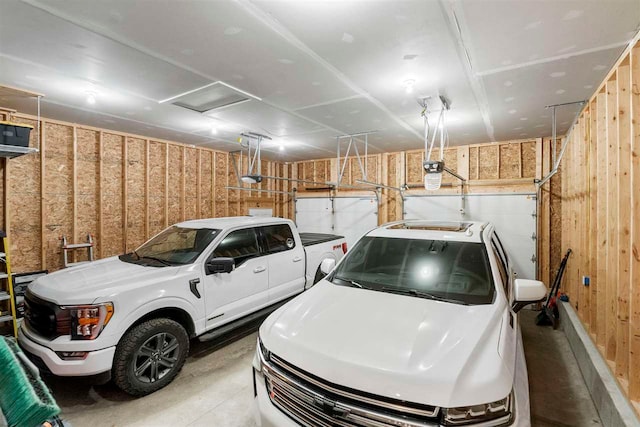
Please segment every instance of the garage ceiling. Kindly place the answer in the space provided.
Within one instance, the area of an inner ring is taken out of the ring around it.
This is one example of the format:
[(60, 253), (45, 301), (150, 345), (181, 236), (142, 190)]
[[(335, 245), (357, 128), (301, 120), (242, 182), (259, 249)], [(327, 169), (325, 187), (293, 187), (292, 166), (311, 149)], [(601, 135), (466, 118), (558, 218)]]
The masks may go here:
[[(267, 132), (275, 140), (264, 148), (272, 158), (288, 161), (334, 156), (336, 135), (373, 130), (380, 131), (370, 138), (370, 153), (420, 148), (422, 120), (416, 98), (444, 94), (451, 100), (449, 131), (451, 145), (547, 136), (551, 131), (550, 113), (544, 105), (588, 99), (640, 27), (640, 8), (637, 0), (603, 1), (477, 1), (473, 0), (407, 1), (166, 1), (3, 0), (0, 21), (0, 83), (45, 93), (43, 116), (225, 150), (238, 149), (236, 138), (241, 131)], [(173, 104), (170, 99), (220, 81), (250, 99), (202, 114)], [(0, 97), (0, 104), (34, 114), (34, 101)], [(568, 130), (578, 107), (559, 110), (559, 133)], [(415, 80), (414, 93), (406, 94), (404, 81)], [(87, 104), (88, 93), (95, 95), (95, 105)]]

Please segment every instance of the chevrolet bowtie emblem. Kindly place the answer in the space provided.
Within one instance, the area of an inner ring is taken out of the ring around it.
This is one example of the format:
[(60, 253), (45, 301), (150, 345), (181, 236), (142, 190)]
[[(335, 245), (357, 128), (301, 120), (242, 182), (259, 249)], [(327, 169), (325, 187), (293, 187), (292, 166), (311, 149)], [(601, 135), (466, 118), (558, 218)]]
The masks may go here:
[(317, 408), (322, 410), (326, 414), (335, 418), (345, 418), (349, 414), (349, 410), (337, 407), (335, 401), (326, 398), (320, 397), (314, 397), (313, 404)]

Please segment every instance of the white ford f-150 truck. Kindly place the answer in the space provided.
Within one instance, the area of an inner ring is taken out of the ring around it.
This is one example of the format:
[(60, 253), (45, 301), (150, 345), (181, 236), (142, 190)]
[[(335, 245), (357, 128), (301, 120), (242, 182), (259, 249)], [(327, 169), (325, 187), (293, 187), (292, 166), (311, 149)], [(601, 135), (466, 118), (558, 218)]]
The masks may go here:
[(25, 296), (25, 317), (19, 331), (19, 344), (40, 368), (60, 376), (87, 376), (112, 377), (120, 388), (133, 395), (144, 395), (164, 387), (177, 375), (187, 356), (190, 338), (211, 339), (225, 332), (263, 316), (323, 278), (319, 266), (324, 259), (340, 260), (346, 252), (346, 243), (343, 237), (323, 234), (299, 233), (291, 220), (274, 218), (231, 217), (188, 221), (169, 227), (130, 253), (76, 266), (47, 275), (31, 283)]
[(364, 235), (334, 269), (332, 260), (323, 262), (323, 271), (331, 273), (311, 289), (271, 314), (261, 326), (254, 363), (254, 388), (257, 424), (262, 427), (309, 426), (478, 426), (530, 426), (528, 379), (517, 313), (524, 305), (544, 299), (546, 288), (540, 281), (516, 279), (509, 258), (491, 224), (474, 222), (446, 223), (407, 221), (382, 226)]

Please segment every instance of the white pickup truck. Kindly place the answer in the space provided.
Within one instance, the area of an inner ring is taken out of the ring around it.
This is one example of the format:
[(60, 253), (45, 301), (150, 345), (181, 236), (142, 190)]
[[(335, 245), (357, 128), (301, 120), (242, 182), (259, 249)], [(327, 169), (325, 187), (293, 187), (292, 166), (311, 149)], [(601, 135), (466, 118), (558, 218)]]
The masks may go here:
[(522, 307), (545, 298), (546, 288), (540, 281), (516, 279), (509, 258), (491, 224), (474, 222), (446, 223), (406, 221), (382, 226), (364, 235), (334, 269), (332, 260), (323, 262), (323, 272), (333, 271), (312, 289), (271, 314), (261, 326), (254, 363), (254, 388), (257, 424), (262, 427), (311, 426), (403, 426), (408, 427), (437, 426), (530, 426), (528, 379), (517, 313)]
[(171, 226), (131, 253), (69, 268), (39, 278), (30, 285), (25, 297), (25, 318), (19, 330), (19, 344), (40, 368), (60, 376), (110, 376), (122, 390), (133, 395), (145, 395), (164, 387), (177, 375), (187, 356), (190, 338), (211, 339), (272, 311), (322, 278), (319, 267), (324, 259), (341, 260), (347, 248), (344, 238), (334, 235), (298, 233), (293, 221), (275, 218), (230, 217), (189, 221)]

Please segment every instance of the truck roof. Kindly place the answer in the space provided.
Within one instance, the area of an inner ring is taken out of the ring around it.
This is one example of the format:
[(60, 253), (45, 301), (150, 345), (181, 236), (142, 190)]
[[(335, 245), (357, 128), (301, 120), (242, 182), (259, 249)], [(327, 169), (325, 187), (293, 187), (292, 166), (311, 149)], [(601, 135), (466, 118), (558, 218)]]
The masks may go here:
[(475, 242), (481, 242), (481, 236), (483, 231), (489, 224), (488, 222), (470, 221), (438, 221), (416, 220), (404, 220), (383, 225), (371, 231), (366, 235), (374, 237), (402, 238), (411, 239), (440, 240)]
[(182, 227), (193, 228), (206, 228), (223, 230), (240, 226), (249, 226), (251, 225), (256, 226), (282, 223), (289, 221), (281, 218), (269, 217), (235, 216), (237, 217), (228, 217), (214, 218), (191, 220), (179, 223), (174, 225)]

